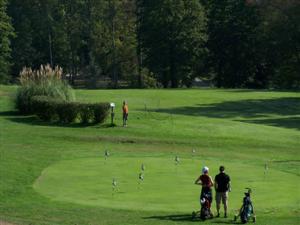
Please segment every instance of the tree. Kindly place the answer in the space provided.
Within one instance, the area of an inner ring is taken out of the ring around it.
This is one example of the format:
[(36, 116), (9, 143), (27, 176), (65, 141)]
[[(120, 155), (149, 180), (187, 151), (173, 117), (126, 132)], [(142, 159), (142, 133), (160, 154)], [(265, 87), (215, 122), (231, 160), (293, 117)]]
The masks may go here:
[(13, 18), (13, 24), (16, 34), (16, 38), (12, 40), (12, 56), (14, 64), (12, 69), (13, 75), (17, 76), (22, 68), (26, 66), (38, 69), (41, 64), (46, 64), (51, 62), (53, 54), (51, 52), (53, 48), (51, 39), (53, 31), (51, 25), (51, 7), (54, 7), (54, 0), (40, 1), (42, 0), (26, 0), (22, 1), (14, 0), (9, 1), (8, 13)]
[(208, 27), (208, 47), (210, 54), (210, 64), (215, 74), (214, 79), (217, 87), (231, 87), (229, 88), (243, 87), (247, 86), (256, 73), (257, 62), (260, 60), (256, 57), (258, 50), (260, 15), (256, 5), (252, 5), (246, 4), (245, 0), (213, 0), (211, 1), (207, 1)]
[(168, 87), (170, 82), (172, 88), (175, 88), (182, 84), (183, 80), (188, 86), (189, 83), (197, 73), (194, 66), (201, 63), (203, 54), (203, 44), (205, 41), (205, 21), (204, 12), (202, 7), (198, 0), (164, 0), (160, 1), (156, 0), (153, 1), (139, 0), (138, 5), (138, 10), (142, 12), (139, 16), (138, 20), (140, 24), (138, 28), (138, 35), (143, 55), (144, 64), (155, 74), (158, 80), (162, 83), (164, 87)]
[(92, 44), (93, 42), (92, 54), (101, 69), (101, 74), (111, 77), (112, 82), (111, 86), (115, 88), (119, 86), (118, 81), (121, 79), (135, 82), (137, 79), (137, 60), (136, 45), (137, 47), (135, 20), (135, 2), (131, 0), (111, 0), (102, 2), (98, 0), (97, 10), (94, 15), (94, 22), (92, 34)]
[(7, 5), (7, 1), (5, 0), (0, 0), (0, 83), (8, 82), (10, 69), (11, 62), (10, 64), (11, 54), (11, 44), (10, 39), (14, 37), (14, 33), (13, 28), (11, 24), (10, 18), (7, 14), (6, 11)]
[(64, 68), (64, 72), (69, 74), (71, 83), (76, 75), (84, 76), (88, 80), (91, 85), (95, 85), (94, 79), (103, 76), (109, 76), (113, 81), (113, 86), (117, 88), (119, 79), (133, 80), (137, 73), (136, 66), (136, 61), (135, 2), (131, 0), (112, 0), (108, 1), (88, 0), (27, 0), (21, 1), (15, 0), (11, 0), (9, 6), (9, 13), (13, 19), (13, 25), (18, 35), (12, 44), (13, 50), (12, 55), (15, 62), (13, 69), (13, 73), (17, 76), (23, 66), (37, 68), (42, 64), (48, 64), (59, 65)]
[(272, 86), (282, 88), (300, 88), (300, 9), (300, 2), (296, 0), (263, 0), (259, 6), (264, 19), (263, 23), (264, 31), (263, 47), (265, 52), (264, 57), (265, 57), (266, 67), (269, 72), (270, 82)]

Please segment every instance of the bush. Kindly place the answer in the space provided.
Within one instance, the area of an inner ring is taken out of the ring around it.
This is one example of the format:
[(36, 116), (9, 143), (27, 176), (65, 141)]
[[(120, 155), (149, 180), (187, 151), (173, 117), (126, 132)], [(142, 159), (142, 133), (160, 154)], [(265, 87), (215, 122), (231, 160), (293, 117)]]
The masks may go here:
[(33, 112), (31, 108), (31, 98), (35, 96), (45, 96), (52, 97), (58, 100), (67, 101), (74, 100), (74, 95), (72, 89), (62, 78), (62, 70), (60, 67), (56, 67), (54, 70), (48, 65), (44, 66), (41, 66), (39, 70), (33, 70), (29, 68), (24, 67), (20, 74), (20, 82), (21, 86), (19, 88), (17, 92), (16, 102), (16, 106), (19, 111), (24, 114), (29, 114)]
[(110, 105), (109, 103), (95, 103), (97, 104), (93, 104), (94, 118), (94, 122), (97, 123), (103, 123), (107, 117), (109, 113)]
[(51, 97), (45, 96), (34, 96), (31, 100), (31, 108), (36, 115), (41, 119), (45, 121), (59, 121), (63, 123), (70, 123), (75, 122), (77, 118), (83, 123), (103, 123), (105, 120), (107, 118), (110, 106), (109, 103), (96, 103), (92, 104), (86, 103), (70, 102), (59, 100), (57, 100)]
[(81, 122), (84, 123), (94, 122), (94, 112), (92, 104), (85, 103), (81, 103), (80, 106), (80, 114)]
[(30, 107), (33, 112), (41, 119), (45, 121), (52, 121), (58, 119), (57, 108), (58, 101), (53, 98), (52, 98), (45, 96), (35, 96), (31, 98)]
[(80, 106), (80, 112), (81, 122), (84, 123), (103, 123), (105, 120), (107, 118), (110, 107), (109, 103), (97, 103), (91, 104), (85, 103), (81, 103)]
[(58, 115), (59, 121), (63, 123), (70, 123), (75, 122), (75, 121), (79, 114), (79, 104), (75, 102), (68, 102), (60, 101), (62, 102), (58, 102), (56, 106), (56, 111)]

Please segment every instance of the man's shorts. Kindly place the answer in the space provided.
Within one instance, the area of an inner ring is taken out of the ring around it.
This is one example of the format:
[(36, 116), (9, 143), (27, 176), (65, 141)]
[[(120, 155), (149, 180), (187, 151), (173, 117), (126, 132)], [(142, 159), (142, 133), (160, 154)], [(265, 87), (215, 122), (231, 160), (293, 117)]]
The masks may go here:
[(216, 202), (217, 204), (221, 204), (221, 199), (222, 201), (222, 203), (225, 205), (227, 205), (228, 195), (228, 191), (226, 192), (216, 192)]

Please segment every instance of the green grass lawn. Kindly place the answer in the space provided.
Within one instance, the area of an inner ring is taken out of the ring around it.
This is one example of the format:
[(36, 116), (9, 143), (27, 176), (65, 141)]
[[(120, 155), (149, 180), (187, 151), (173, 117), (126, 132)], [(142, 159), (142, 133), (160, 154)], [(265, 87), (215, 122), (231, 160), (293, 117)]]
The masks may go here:
[[(284, 92), (210, 89), (170, 90), (76, 90), (77, 100), (93, 102), (102, 101), (116, 102), (116, 122), (119, 126), (112, 128), (105, 125), (87, 127), (76, 124), (66, 126), (45, 123), (33, 116), (20, 116), (16, 114), (12, 101), (16, 88), (11, 86), (0, 86), (0, 220), (20, 224), (74, 225), (145, 224), (191, 224), (191, 212), (199, 207), (199, 197), (200, 187), (193, 184), (204, 164), (210, 167), (213, 177), (217, 172), (219, 165), (224, 164), (232, 180), (232, 190), (229, 202), (230, 214), (228, 219), (213, 219), (203, 224), (233, 224), (232, 219), (235, 212), (240, 207), (245, 187), (251, 187), (258, 220), (257, 224), (292, 225), (299, 224), (300, 210), (300, 183), (299, 179), (300, 159), (300, 92)], [(129, 104), (129, 126), (125, 128), (121, 127), (121, 103), (125, 98)], [(145, 164), (146, 168), (143, 183), (138, 180), (141, 164)], [(112, 155), (105, 161), (104, 152), (107, 148)], [(117, 188), (112, 190), (112, 178), (117, 180)], [(176, 155), (180, 157), (180, 163), (176, 166), (174, 160)], [(264, 176), (264, 169), (266, 163), (269, 168)], [(197, 150), (193, 156), (192, 149)], [(215, 213), (215, 203), (212, 209)]]

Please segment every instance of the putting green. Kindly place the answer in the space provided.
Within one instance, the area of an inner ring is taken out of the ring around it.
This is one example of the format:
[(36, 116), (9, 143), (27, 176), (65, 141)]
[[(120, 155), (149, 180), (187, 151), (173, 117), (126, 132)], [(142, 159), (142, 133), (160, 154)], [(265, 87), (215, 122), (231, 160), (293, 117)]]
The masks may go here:
[[(164, 157), (111, 157), (106, 160), (102, 158), (87, 158), (63, 161), (46, 168), (34, 184), (35, 190), (41, 194), (53, 200), (95, 206), (124, 209), (137, 210), (169, 211), (176, 212), (188, 212), (199, 207), (198, 202), (200, 187), (192, 184), (199, 174), (201, 168), (204, 163), (211, 168), (211, 174), (215, 175), (220, 164), (225, 164), (232, 179), (232, 191), (230, 194), (230, 209), (235, 210), (240, 206), (245, 186), (253, 188), (253, 198), (257, 209), (266, 213), (270, 211), (274, 212), (278, 209), (288, 208), (291, 203), (296, 201), (292, 193), (286, 192), (289, 190), (296, 190), (298, 184), (289, 181), (298, 179), (295, 175), (271, 169), (268, 170), (265, 178), (264, 173), (264, 169), (263, 165), (253, 165), (238, 161), (224, 162), (220, 160), (209, 159), (203, 160), (181, 158), (180, 163), (176, 166), (174, 157)], [(139, 184), (138, 176), (141, 169), (141, 164), (145, 164), (144, 181)], [(112, 181), (114, 177), (117, 181), (117, 185), (115, 191), (113, 191)], [(283, 196), (284, 193), (284, 198), (275, 196)]]

